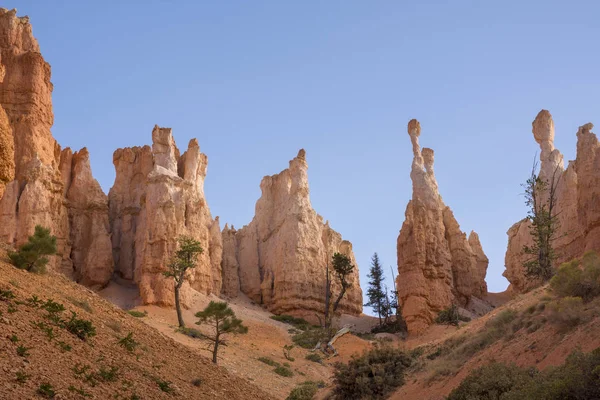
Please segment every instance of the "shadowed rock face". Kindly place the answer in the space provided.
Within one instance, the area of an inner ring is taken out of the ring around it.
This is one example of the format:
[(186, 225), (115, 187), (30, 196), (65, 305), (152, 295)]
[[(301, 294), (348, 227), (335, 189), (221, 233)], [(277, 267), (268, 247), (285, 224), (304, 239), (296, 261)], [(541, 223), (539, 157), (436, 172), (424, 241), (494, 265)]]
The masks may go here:
[(182, 289), (182, 303), (188, 304), (191, 287), (205, 294), (214, 293), (219, 294), (221, 290), (221, 268), (222, 242), (218, 218), (213, 220), (204, 197), (203, 188), (207, 165), (207, 157), (201, 152), (196, 138), (190, 141), (186, 152), (180, 156), (170, 129), (155, 126), (152, 133), (153, 147), (148, 146), (119, 149), (114, 152), (113, 161), (116, 171), (115, 182), (109, 193), (110, 205), (110, 221), (112, 237), (112, 247), (116, 273), (122, 277), (138, 284), (143, 302), (149, 304), (174, 305), (173, 280), (165, 278), (162, 274), (177, 247), (177, 238), (181, 235), (191, 236), (200, 242), (204, 252), (199, 256), (197, 267), (190, 272), (189, 279)]
[(463, 305), (467, 304), (472, 296), (484, 296), (487, 292), (487, 287), (484, 280), (488, 264), (488, 260), (483, 251), (476, 232), (471, 232), (469, 238), (463, 233), (450, 208), (445, 205), (439, 193), (434, 171), (434, 151), (427, 148), (420, 149), (419, 142), (421, 128), (418, 120), (411, 120), (408, 125), (408, 132), (411, 140), (414, 156), (410, 175), (413, 185), (412, 199), (407, 205), (404, 222), (397, 241), (398, 273), (396, 284), (403, 314), (410, 332), (419, 333), (432, 323), (437, 313), (454, 302)]
[[(323, 223), (323, 218), (314, 211), (310, 202), (306, 159), (304, 150), (300, 150), (296, 158), (290, 161), (289, 167), (278, 174), (264, 177), (260, 185), (262, 194), (256, 205), (255, 216), (250, 224), (238, 230), (226, 226), (223, 232), (223, 270), (224, 294), (235, 297), (240, 291), (258, 303), (263, 304), (274, 313), (298, 315), (314, 319), (314, 314), (323, 314), (325, 289), (326, 263), (336, 251), (348, 256), (356, 267), (351, 277), (352, 287), (339, 307), (342, 312), (356, 315), (362, 312), (362, 293), (359, 283), (358, 267), (352, 251), (351, 243), (342, 239), (341, 235), (330, 228), (328, 223)], [(340, 289), (334, 286), (334, 296)]]
[[(556, 264), (578, 257), (590, 250), (600, 251), (600, 145), (595, 134), (590, 131), (594, 127), (590, 122), (580, 127), (577, 132), (577, 155), (575, 161), (570, 161), (565, 171), (562, 154), (554, 146), (554, 125), (551, 114), (546, 110), (541, 110), (532, 124), (532, 132), (541, 149), (539, 177), (549, 182), (554, 179), (557, 185), (556, 202), (559, 223), (554, 245), (557, 256)], [(524, 219), (513, 225), (507, 233), (509, 237), (505, 261), (506, 270), (503, 275), (510, 281), (512, 290), (521, 293), (539, 285), (540, 281), (526, 276), (523, 265), (531, 256), (523, 254), (523, 247), (532, 245), (529, 221)]]
[(54, 258), (51, 267), (64, 273), (89, 286), (98, 287), (105, 285), (112, 274), (112, 262), (108, 232), (107, 199), (91, 173), (88, 153), (85, 149), (73, 155), (69, 148), (62, 150), (52, 136), (50, 129), (53, 123), (51, 95), (53, 87), (50, 81), (50, 66), (43, 59), (27, 17), (18, 18), (15, 10), (0, 9), (0, 123), (0, 241), (17, 246), (27, 241), (37, 224), (50, 228), (57, 239), (59, 257)]

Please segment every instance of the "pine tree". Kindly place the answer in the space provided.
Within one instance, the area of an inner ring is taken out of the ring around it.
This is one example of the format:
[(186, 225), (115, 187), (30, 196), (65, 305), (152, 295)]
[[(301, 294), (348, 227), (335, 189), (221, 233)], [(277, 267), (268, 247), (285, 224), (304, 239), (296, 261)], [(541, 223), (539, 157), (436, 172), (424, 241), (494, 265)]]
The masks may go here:
[(242, 324), (242, 320), (238, 319), (233, 311), (226, 302), (219, 302), (211, 301), (207, 307), (202, 311), (195, 314), (195, 316), (200, 320), (195, 324), (200, 325), (205, 323), (212, 326), (214, 331), (213, 336), (208, 336), (206, 337), (214, 343), (213, 350), (213, 363), (217, 364), (217, 357), (219, 345), (224, 343), (223, 335), (228, 334), (245, 334), (248, 332), (248, 328)]
[(182, 236), (178, 238), (179, 249), (176, 252), (168, 267), (167, 271), (162, 272), (164, 276), (173, 278), (175, 282), (175, 303), (179, 325), (182, 329), (185, 325), (182, 315), (180, 301), (180, 290), (186, 278), (187, 271), (190, 269), (195, 268), (198, 255), (202, 253), (203, 250), (199, 242), (192, 238), (186, 236)]
[(330, 276), (329, 264), (327, 263), (325, 296), (325, 327), (330, 327), (332, 318), (335, 314), (343, 297), (352, 284), (348, 279), (354, 269), (354, 265), (352, 265), (350, 258), (340, 253), (335, 253), (332, 258), (333, 273), (340, 286), (341, 290), (333, 304), (331, 306), (332, 294), (332, 283)]
[(46, 266), (49, 261), (48, 255), (56, 254), (57, 250), (56, 244), (57, 238), (50, 234), (50, 230), (39, 225), (36, 225), (34, 234), (28, 238), (28, 242), (20, 246), (19, 250), (15, 252), (9, 251), (8, 255), (13, 265), (20, 269), (24, 269), (30, 272), (43, 273), (46, 271)]
[(370, 271), (368, 275), (369, 281), (368, 283), (369, 287), (367, 291), (368, 302), (364, 305), (372, 307), (377, 313), (379, 320), (379, 325), (382, 326), (382, 316), (387, 318), (386, 304), (387, 296), (386, 292), (384, 291), (383, 284), (385, 278), (382, 267), (379, 260), (378, 254), (374, 253), (372, 257)]

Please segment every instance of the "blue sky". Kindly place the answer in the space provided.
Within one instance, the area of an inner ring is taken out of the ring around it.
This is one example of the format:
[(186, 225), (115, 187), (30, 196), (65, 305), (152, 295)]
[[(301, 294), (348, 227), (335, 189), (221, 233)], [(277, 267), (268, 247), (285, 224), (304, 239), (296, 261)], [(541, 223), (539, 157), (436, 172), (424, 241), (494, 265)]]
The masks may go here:
[(93, 173), (107, 193), (115, 178), (111, 155), (116, 148), (150, 143), (153, 124), (172, 127), (180, 148), (184, 148), (193, 136), (210, 159), (205, 193), (213, 215), (240, 228), (252, 219), (262, 177), (282, 171), (300, 148), (306, 148), (313, 207), (353, 244), (364, 286), (372, 252), (378, 252), (386, 270), (396, 265), (396, 241), (411, 194), (410, 168), (412, 156), (406, 125), (412, 117), (421, 120), (421, 145), (435, 149), (435, 167), (441, 195), (465, 231), (477, 230), (490, 261), (487, 280), (490, 291), (502, 291), (507, 285), (503, 273), (508, 228), (526, 214), (520, 185), (527, 177), (538, 147), (531, 133), (531, 123), (540, 109), (550, 109), (556, 125), (556, 145), (568, 159), (574, 159), (577, 126), (596, 120), (600, 110), (597, 95), (600, 88), (598, 47), (600, 3), (593, 1), (240, 1), (220, 2), (198, 1), (8, 1), (2, 6), (18, 9), (18, 15), (29, 15), (45, 59), (51, 64), (55, 121), (53, 133), (62, 146), (90, 149)]

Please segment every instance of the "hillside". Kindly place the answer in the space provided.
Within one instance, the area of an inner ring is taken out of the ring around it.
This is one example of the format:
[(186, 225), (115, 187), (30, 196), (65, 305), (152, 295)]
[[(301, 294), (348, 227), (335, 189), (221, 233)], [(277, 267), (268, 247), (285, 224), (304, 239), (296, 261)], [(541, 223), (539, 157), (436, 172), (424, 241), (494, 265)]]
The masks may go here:
[[(225, 369), (214, 365), (197, 351), (176, 342), (99, 297), (95, 293), (57, 273), (38, 275), (19, 270), (6, 263), (4, 254), (0, 263), (0, 289), (3, 295), (0, 304), (0, 350), (4, 355), (0, 360), (1, 399), (25, 399), (42, 397), (37, 392), (41, 385), (49, 384), (59, 399), (168, 399), (174, 397), (192, 399), (268, 399), (272, 397), (251, 383), (232, 374)], [(73, 311), (79, 318), (91, 321), (97, 334), (84, 341), (50, 320), (48, 311), (42, 308), (42, 303), (48, 300), (62, 304), (66, 310), (57, 313), (62, 320), (68, 321)], [(132, 332), (131, 353), (118, 343)]]

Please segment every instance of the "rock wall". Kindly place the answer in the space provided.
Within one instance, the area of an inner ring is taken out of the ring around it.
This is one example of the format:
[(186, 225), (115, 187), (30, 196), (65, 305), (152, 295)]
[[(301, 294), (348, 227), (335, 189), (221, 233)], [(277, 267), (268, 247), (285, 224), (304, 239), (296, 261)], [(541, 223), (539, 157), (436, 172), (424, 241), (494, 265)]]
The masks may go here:
[[(546, 110), (540, 110), (532, 124), (532, 132), (541, 149), (539, 177), (549, 182), (554, 179), (557, 185), (556, 204), (558, 215), (558, 229), (554, 243), (557, 256), (556, 265), (582, 255), (587, 251), (592, 250), (600, 251), (600, 145), (595, 134), (591, 132), (593, 125), (589, 123), (580, 127), (577, 132), (577, 160), (569, 162), (568, 167), (564, 169), (563, 157), (559, 150), (554, 148), (554, 125), (551, 114)], [(529, 221), (525, 219), (513, 225), (507, 233), (509, 238), (505, 261), (506, 270), (503, 275), (510, 281), (512, 290), (517, 293), (525, 292), (539, 285), (540, 281), (526, 276), (523, 265), (531, 256), (523, 254), (523, 246), (532, 244)]]
[(428, 148), (420, 149), (419, 140), (421, 129), (418, 120), (411, 120), (407, 126), (413, 149), (413, 159), (411, 173), (413, 188), (412, 198), (407, 205), (404, 222), (397, 241), (398, 273), (396, 283), (399, 299), (409, 332), (420, 333), (432, 323), (438, 312), (452, 304), (466, 305), (473, 296), (479, 297), (487, 294), (487, 287), (484, 280), (488, 264), (488, 260), (483, 251), (476, 232), (472, 232), (468, 238), (462, 231), (451, 210), (444, 203), (439, 193), (434, 171), (434, 151)]
[[(53, 121), (51, 94), (53, 87), (50, 81), (50, 66), (43, 58), (27, 17), (18, 18), (15, 10), (0, 9), (0, 229), (0, 240), (14, 246), (24, 243), (33, 232), (36, 224), (51, 228), (52, 234), (57, 235), (58, 257), (54, 257), (51, 267), (90, 286), (104, 286), (112, 272), (112, 260), (105, 255), (110, 253), (107, 218), (107, 200), (91, 173), (87, 151), (83, 150), (73, 155), (70, 149), (61, 150), (50, 132)], [(88, 256), (89, 251), (98, 252), (98, 257)], [(84, 210), (95, 210), (87, 215), (82, 214)]]
[(181, 235), (188, 235), (199, 241), (204, 251), (199, 257), (197, 267), (191, 271), (188, 282), (182, 287), (182, 301), (184, 305), (189, 303), (190, 287), (206, 294), (221, 292), (221, 271), (222, 241), (218, 218), (213, 220), (204, 197), (204, 180), (206, 175), (207, 157), (201, 152), (196, 138), (190, 141), (186, 152), (181, 156), (169, 128), (155, 126), (152, 132), (153, 148), (148, 146), (119, 149), (114, 152), (113, 161), (116, 171), (115, 182), (109, 193), (110, 222), (112, 237), (112, 247), (116, 273), (121, 277), (138, 284), (143, 302), (149, 304), (174, 305), (173, 280), (165, 278), (162, 274), (177, 247), (177, 238)]
[[(336, 251), (349, 256), (356, 267), (351, 277), (352, 287), (340, 305), (340, 312), (356, 315), (362, 313), (362, 293), (359, 283), (358, 267), (352, 251), (351, 243), (342, 239), (341, 235), (333, 230), (313, 209), (310, 201), (306, 158), (304, 150), (300, 150), (296, 158), (290, 161), (289, 167), (278, 174), (264, 177), (260, 185), (262, 194), (256, 205), (255, 215), (251, 223), (238, 230), (226, 226), (222, 233), (223, 239), (223, 271), (224, 293), (229, 296), (235, 296), (241, 291), (254, 301), (264, 305), (273, 312), (279, 314), (290, 314), (314, 319), (316, 314), (323, 315), (326, 271), (326, 265)], [(339, 292), (339, 287), (333, 286), (334, 294)]]

